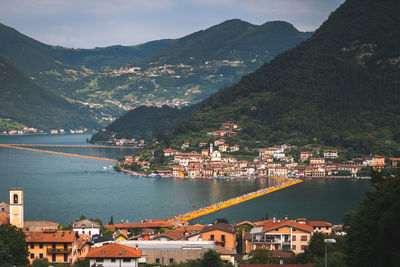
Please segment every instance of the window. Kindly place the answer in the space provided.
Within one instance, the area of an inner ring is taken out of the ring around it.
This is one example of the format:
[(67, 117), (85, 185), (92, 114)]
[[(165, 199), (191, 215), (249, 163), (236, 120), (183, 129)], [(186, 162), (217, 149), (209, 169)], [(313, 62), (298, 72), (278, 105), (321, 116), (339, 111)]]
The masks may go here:
[(52, 254), (52, 261), (55, 262), (56, 260), (56, 254)]
[(34, 249), (34, 243), (30, 243), (30, 248), (33, 249)]
[(39, 243), (39, 248), (43, 249), (41, 248), (43, 248), (43, 243)]
[(68, 260), (68, 254), (64, 254), (64, 262), (67, 262)]
[(44, 258), (43, 257), (43, 253), (40, 253), (39, 256), (40, 259)]
[(305, 250), (307, 246), (305, 245), (301, 245), (301, 250), (304, 251)]
[(326, 230), (329, 230), (329, 227), (327, 225)]
[(91, 231), (89, 231), (89, 236), (91, 236)]
[(225, 235), (221, 235), (221, 239), (224, 243), (225, 241)]
[(212, 240), (214, 240), (214, 235), (211, 235), (210, 238)]
[(1, 208), (2, 210), (3, 213), (5, 210), (5, 208), (4, 207)]
[(307, 236), (303, 235), (301, 237), (301, 241), (307, 241), (308, 240)]
[(169, 261), (169, 263), (173, 263), (174, 262), (173, 258), (170, 258)]
[(321, 226), (319, 226), (318, 229), (321, 230)]
[(125, 258), (124, 257), (123, 262), (131, 262), (131, 259), (127, 258)]
[(298, 229), (293, 228), (292, 231), (296, 231)]
[(292, 245), (292, 249), (293, 251), (296, 250), (296, 245)]
[(296, 241), (296, 236), (294, 234), (292, 237), (292, 241)]
[(96, 262), (103, 262), (103, 259), (101, 258), (96, 258)]
[(156, 258), (156, 263), (159, 264), (160, 263), (160, 259), (158, 258)]
[(116, 260), (117, 259), (113, 258), (112, 257), (111, 262), (116, 262)]
[(16, 194), (15, 193), (13, 197), (14, 199), (14, 204), (17, 204), (18, 202), (18, 195)]
[(34, 259), (34, 254), (32, 252), (30, 255), (31, 260), (32, 259)]

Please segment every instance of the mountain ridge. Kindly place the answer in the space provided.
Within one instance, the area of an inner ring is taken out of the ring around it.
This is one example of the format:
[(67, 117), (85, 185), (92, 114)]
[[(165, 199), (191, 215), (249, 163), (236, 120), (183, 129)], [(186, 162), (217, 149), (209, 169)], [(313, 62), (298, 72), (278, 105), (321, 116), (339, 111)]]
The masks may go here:
[(242, 127), (242, 131), (232, 140), (239, 141), (250, 147), (280, 143), (304, 144), (316, 142), (322, 145), (344, 147), (351, 153), (380, 153), (388, 155), (400, 155), (400, 136), (398, 136), (400, 113), (399, 103), (400, 99), (399, 76), (400, 48), (400, 21), (396, 12), (400, 12), (400, 4), (393, 0), (348, 0), (333, 12), (312, 37), (296, 47), (275, 57), (271, 62), (265, 64), (253, 73), (246, 75), (235, 85), (221, 90), (201, 103), (201, 108), (192, 118), (178, 125), (170, 135), (176, 147), (186, 140), (195, 143), (207, 138), (206, 132), (217, 129), (222, 122), (233, 121)]

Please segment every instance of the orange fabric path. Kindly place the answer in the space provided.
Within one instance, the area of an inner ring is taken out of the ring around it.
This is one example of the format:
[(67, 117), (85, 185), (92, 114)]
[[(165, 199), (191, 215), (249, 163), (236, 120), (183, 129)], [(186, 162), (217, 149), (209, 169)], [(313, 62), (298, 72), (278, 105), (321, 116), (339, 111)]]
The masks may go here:
[(83, 148), (116, 148), (120, 149), (129, 148), (143, 148), (141, 147), (122, 146), (97, 146), (99, 145), (93, 146), (75, 145), (52, 145), (34, 144), (0, 144), (0, 145), (17, 146), (15, 147), (20, 146), (39, 147), (64, 147)]
[(114, 162), (118, 162), (117, 160), (104, 158), (88, 156), (84, 155), (80, 155), (67, 153), (51, 151), (36, 149), (31, 148), (27, 148), (19, 146), (8, 145), (4, 144), (0, 144), (0, 147), (4, 147), (18, 149), (32, 151), (48, 153), (53, 154), (69, 156), (84, 158), (100, 160), (105, 161)]
[(288, 181), (281, 184), (281, 185), (269, 187), (270, 188), (261, 189), (257, 191), (249, 193), (224, 201), (190, 212), (185, 214), (176, 216), (174, 219), (187, 221), (209, 214), (231, 206), (237, 205), (246, 201), (268, 194), (294, 185), (303, 182), (302, 180), (294, 180), (283, 178), (273, 177), (269, 177), (271, 178), (280, 180), (284, 180)]

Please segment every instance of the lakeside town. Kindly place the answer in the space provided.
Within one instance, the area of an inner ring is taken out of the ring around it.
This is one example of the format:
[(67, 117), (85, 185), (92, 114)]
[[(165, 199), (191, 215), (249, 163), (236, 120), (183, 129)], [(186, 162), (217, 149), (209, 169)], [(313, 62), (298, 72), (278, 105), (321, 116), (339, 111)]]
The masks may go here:
[[(302, 178), (348, 178), (367, 177), (370, 167), (378, 171), (386, 166), (398, 167), (400, 158), (389, 158), (379, 155), (373, 155), (366, 157), (346, 160), (337, 149), (326, 149), (320, 150), (310, 147), (309, 151), (299, 151), (289, 144), (277, 145), (270, 147), (264, 147), (252, 150), (246, 160), (240, 159), (242, 149), (240, 145), (229, 142), (228, 138), (236, 135), (240, 129), (238, 125), (231, 123), (222, 123), (219, 130), (206, 133), (215, 140), (208, 143), (201, 142), (194, 146), (188, 142), (184, 142), (180, 149), (163, 148), (161, 152), (156, 149), (151, 149), (132, 156), (125, 156), (121, 162), (122, 171), (129, 172), (133, 175), (146, 175), (166, 177), (191, 178), (241, 178), (276, 177), (297, 179)], [(250, 156), (255, 153), (254, 157)]]
[(0, 227), (15, 227), (22, 230), (26, 244), (28, 262), (34, 264), (43, 261), (49, 264), (56, 264), (63, 263), (72, 264), (86, 260), (91, 265), (112, 266), (116, 264), (122, 266), (166, 266), (200, 258), (211, 251), (215, 251), (222, 262), (230, 266), (241, 266), (241, 263), (249, 262), (257, 252), (267, 250), (270, 260), (277, 264), (287, 264), (292, 262), (297, 254), (304, 253), (314, 234), (339, 238), (346, 234), (344, 225), (334, 225), (330, 222), (310, 220), (303, 218), (292, 219), (263, 218), (259, 221), (245, 221), (231, 225), (224, 219), (219, 219), (207, 225), (196, 224), (191, 226), (188, 220), (174, 218), (158, 220), (148, 220), (135, 223), (126, 222), (114, 223), (112, 215), (108, 224), (104, 225), (100, 219), (89, 219), (84, 216), (72, 221), (67, 227), (56, 222), (45, 221), (24, 221), (24, 190), (20, 187), (14, 187), (9, 190), (10, 196), (10, 202), (0, 202)]

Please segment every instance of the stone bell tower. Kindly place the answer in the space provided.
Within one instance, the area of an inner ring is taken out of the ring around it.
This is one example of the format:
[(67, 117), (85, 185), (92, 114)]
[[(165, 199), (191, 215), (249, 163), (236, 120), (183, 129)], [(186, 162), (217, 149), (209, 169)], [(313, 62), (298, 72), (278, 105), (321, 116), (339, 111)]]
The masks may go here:
[(17, 187), (15, 187), (10, 189), (10, 203), (9, 201), (10, 207), (10, 224), (11, 224), (19, 228), (23, 228), (24, 219), (23, 200), (23, 188)]

